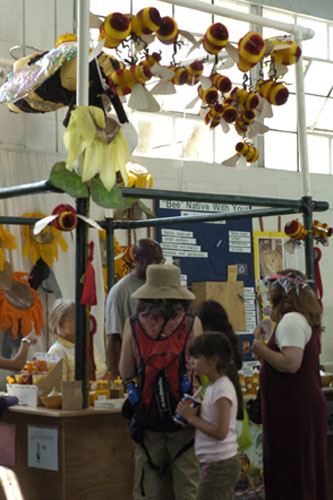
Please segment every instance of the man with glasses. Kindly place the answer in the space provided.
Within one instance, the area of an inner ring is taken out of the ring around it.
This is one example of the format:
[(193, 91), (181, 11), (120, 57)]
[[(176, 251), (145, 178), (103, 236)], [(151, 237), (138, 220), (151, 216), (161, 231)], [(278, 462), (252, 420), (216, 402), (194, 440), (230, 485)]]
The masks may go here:
[(146, 280), (146, 270), (149, 264), (163, 264), (165, 260), (160, 246), (157, 242), (150, 239), (139, 239), (135, 245), (133, 251), (135, 266), (134, 270), (119, 281), (111, 288), (107, 296), (105, 313), (106, 317), (106, 330), (108, 338), (108, 355), (109, 367), (114, 380), (119, 374), (118, 368), (120, 356), (122, 334), (125, 320), (136, 312), (138, 300), (131, 298), (132, 293), (144, 284)]

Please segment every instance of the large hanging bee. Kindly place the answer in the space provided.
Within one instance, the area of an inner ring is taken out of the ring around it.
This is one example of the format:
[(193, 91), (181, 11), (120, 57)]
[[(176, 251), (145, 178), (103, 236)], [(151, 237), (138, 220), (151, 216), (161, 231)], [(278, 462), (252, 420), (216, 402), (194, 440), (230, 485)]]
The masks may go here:
[[(76, 73), (77, 57), (77, 44), (75, 35), (67, 34), (58, 39), (55, 48), (45, 52), (35, 52), (16, 61), (13, 68), (13, 74), (8, 77), (7, 82), (0, 87), (0, 102), (6, 102), (11, 111), (18, 113), (42, 113), (54, 111), (63, 107), (69, 106), (69, 112), (64, 121), (66, 126), (69, 119), (69, 114), (76, 102), (76, 93), (77, 77)], [(103, 95), (107, 95), (113, 106), (121, 123), (128, 121), (119, 98), (109, 91), (107, 81), (112, 72), (122, 67), (122, 63), (113, 57), (101, 52), (95, 56), (91, 54), (89, 65), (89, 104), (103, 108)]]

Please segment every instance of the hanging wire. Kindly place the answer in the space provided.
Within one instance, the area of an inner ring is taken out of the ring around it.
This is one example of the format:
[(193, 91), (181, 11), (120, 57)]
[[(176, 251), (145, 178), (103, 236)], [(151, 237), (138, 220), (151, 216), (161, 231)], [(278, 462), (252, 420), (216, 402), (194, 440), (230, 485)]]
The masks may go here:
[(173, 44), (173, 52), (171, 60), (171, 65), (176, 66), (177, 66), (178, 62), (177, 64), (176, 57), (177, 53), (180, 48), (185, 45), (183, 41), (179, 40), (176, 40)]
[[(123, 61), (130, 65), (135, 65), (138, 61), (138, 57), (132, 53), (132, 45), (131, 41), (127, 42), (125, 40), (116, 48), (116, 52), (119, 58), (123, 59)], [(123, 56), (119, 48), (121, 46), (123, 50), (127, 50), (127, 58), (123, 57)]]
[(216, 69), (217, 63), (218, 65), (219, 59), (218, 54), (215, 54), (213, 66), (211, 72), (211, 74), (214, 74)]
[(247, 73), (244, 73), (243, 78), (243, 82), (242, 84), (244, 89), (247, 90), (247, 82), (249, 81), (249, 77)]
[(268, 74), (270, 79), (275, 80), (277, 79), (277, 72), (276, 68), (275, 63), (274, 61), (271, 61), (269, 68)]

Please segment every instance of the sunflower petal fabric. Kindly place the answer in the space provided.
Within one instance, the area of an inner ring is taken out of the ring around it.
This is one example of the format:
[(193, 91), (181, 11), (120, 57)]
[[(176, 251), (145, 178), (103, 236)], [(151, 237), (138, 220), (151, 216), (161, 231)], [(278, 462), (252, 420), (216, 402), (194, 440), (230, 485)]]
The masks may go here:
[(5, 254), (4, 249), (10, 249), (8, 250), (16, 249), (17, 247), (16, 240), (14, 236), (5, 229), (4, 229), (3, 225), (0, 224), (0, 271), (4, 271)]
[[(38, 235), (34, 236), (30, 226), (22, 225), (22, 234), (26, 241), (22, 251), (22, 256), (29, 256), (34, 266), (38, 260), (42, 259), (50, 268), (55, 260), (58, 260), (59, 255), (58, 246), (59, 245), (62, 251), (66, 252), (68, 249), (68, 245), (62, 236), (61, 232), (52, 226), (48, 226)], [(23, 217), (29, 217), (44, 218), (46, 215), (35, 211), (35, 213), (27, 213), (23, 214)]]
[(73, 170), (76, 161), (82, 153), (83, 154), (82, 181), (87, 182), (100, 172), (100, 180), (109, 192), (116, 181), (116, 172), (120, 171), (126, 186), (128, 182), (128, 176), (126, 170), (126, 164), (129, 158), (129, 151), (127, 143), (121, 128), (115, 137), (110, 143), (105, 143), (96, 136), (97, 127), (105, 129), (105, 118), (103, 110), (94, 106), (81, 106), (72, 111), (68, 127), (64, 135), (64, 143), (68, 151), (66, 166), (67, 170)]

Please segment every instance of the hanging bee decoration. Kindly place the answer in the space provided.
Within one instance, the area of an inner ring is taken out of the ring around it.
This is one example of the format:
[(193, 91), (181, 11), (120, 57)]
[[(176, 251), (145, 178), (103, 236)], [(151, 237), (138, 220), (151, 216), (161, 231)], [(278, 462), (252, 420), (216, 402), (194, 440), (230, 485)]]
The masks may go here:
[(245, 141), (243, 142), (238, 142), (235, 147), (236, 154), (226, 160), (222, 162), (222, 165), (227, 166), (236, 167), (234, 166), (241, 167), (246, 167), (247, 162), (250, 163), (254, 163), (258, 160), (259, 154), (258, 150), (252, 145)]
[(265, 52), (265, 41), (259, 33), (253, 32), (249, 32), (241, 38), (238, 43), (238, 51), (239, 59), (237, 65), (239, 70), (243, 72), (247, 72), (257, 64), (262, 58)]
[(214, 23), (207, 29), (202, 41), (204, 50), (210, 54), (217, 54), (227, 45), (229, 38), (229, 34), (227, 28), (221, 23)]

